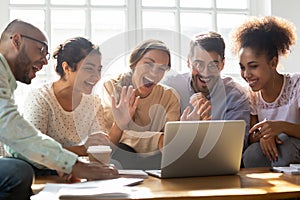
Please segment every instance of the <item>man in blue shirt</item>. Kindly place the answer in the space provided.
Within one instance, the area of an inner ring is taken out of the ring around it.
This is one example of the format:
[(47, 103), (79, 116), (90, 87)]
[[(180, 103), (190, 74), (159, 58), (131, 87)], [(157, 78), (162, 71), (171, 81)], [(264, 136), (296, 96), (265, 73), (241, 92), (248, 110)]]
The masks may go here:
[[(84, 163), (77, 160), (78, 156), (67, 150), (62, 148), (60, 144), (49, 137), (41, 133), (22, 117), (18, 111), (13, 98), (13, 93), (17, 86), (16, 80), (30, 85), (32, 79), (36, 76), (36, 72), (42, 69), (43, 65), (48, 64), (49, 55), (48, 50), (48, 43), (45, 35), (36, 27), (20, 20), (14, 20), (6, 27), (1, 36), (0, 41), (0, 141), (7, 145), (27, 158), (57, 171), (61, 174), (67, 174), (67, 178), (73, 176), (79, 178), (95, 179), (112, 178), (116, 177), (117, 171), (113, 168), (104, 166), (99, 163)], [(14, 158), (0, 158), (0, 200), (9, 199), (28, 200), (32, 194), (31, 188), (34, 172), (30, 165), (24, 161)]]
[[(179, 93), (181, 106), (181, 112), (184, 113), (185, 108), (190, 108), (191, 110), (199, 103), (203, 105), (203, 103), (209, 102), (211, 107), (210, 112), (212, 120), (245, 120), (246, 124), (244, 147), (244, 150), (247, 146), (250, 115), (250, 108), (247, 94), (244, 88), (237, 83), (230, 77), (221, 77), (220, 74), (224, 67), (225, 61), (225, 42), (219, 33), (211, 32), (210, 32), (196, 36), (190, 43), (190, 48), (188, 58), (188, 65), (190, 72), (179, 74), (172, 74), (165, 76), (161, 83), (174, 88)], [(200, 113), (199, 120), (203, 120)]]

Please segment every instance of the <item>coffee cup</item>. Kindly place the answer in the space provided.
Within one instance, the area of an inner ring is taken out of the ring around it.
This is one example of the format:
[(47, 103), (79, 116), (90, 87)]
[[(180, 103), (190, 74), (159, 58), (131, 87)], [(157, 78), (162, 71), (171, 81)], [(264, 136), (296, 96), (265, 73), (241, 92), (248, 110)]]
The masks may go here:
[(105, 165), (109, 165), (110, 163), (110, 159), (112, 148), (111, 150), (110, 146), (102, 145), (98, 145), (96, 146), (89, 146), (87, 150), (87, 153), (89, 157), (89, 160), (92, 162), (96, 161), (101, 163)]

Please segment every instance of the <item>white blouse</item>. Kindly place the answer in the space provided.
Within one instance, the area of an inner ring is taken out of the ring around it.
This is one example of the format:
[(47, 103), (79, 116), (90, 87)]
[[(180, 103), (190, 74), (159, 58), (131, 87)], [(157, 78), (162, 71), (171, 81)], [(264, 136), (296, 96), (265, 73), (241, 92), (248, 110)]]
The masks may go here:
[(56, 99), (53, 89), (53, 83), (45, 85), (41, 88), (32, 91), (28, 96), (25, 102), (24, 117), (28, 120), (38, 129), (43, 133), (48, 135), (66, 147), (83, 144), (86, 140), (88, 135), (94, 132), (100, 131), (104, 131), (103, 110), (100, 100), (98, 97), (91, 95), (87, 95), (83, 94), (80, 104), (76, 108), (76, 109), (70, 112), (64, 110)]
[(276, 100), (270, 103), (264, 101), (262, 97), (260, 92), (250, 92), (251, 106), (252, 109), (251, 114), (254, 115), (258, 115), (259, 121), (265, 120), (280, 120), (300, 124), (300, 109), (299, 111), (300, 105), (300, 74), (284, 74), (284, 81), (283, 86), (279, 95)]

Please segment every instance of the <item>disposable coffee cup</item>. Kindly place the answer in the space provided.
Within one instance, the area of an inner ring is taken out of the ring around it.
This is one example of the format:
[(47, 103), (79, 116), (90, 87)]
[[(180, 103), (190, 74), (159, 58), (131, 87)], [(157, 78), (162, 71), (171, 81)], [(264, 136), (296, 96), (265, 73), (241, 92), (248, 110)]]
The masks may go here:
[(87, 153), (91, 162), (95, 162), (96, 161), (101, 163), (105, 165), (109, 165), (110, 163), (110, 159), (112, 148), (111, 150), (110, 146), (102, 145), (99, 145), (95, 146), (89, 146), (87, 150)]

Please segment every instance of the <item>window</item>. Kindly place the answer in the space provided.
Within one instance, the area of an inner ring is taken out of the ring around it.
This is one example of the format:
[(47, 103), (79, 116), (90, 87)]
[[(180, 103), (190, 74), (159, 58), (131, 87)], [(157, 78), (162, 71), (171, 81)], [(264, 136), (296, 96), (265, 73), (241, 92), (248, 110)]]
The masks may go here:
[[(171, 30), (166, 35), (162, 34), (156, 34), (156, 36), (164, 41), (167, 41), (168, 46), (174, 51), (172, 59), (174, 65), (172, 67), (177, 70), (183, 71), (187, 71), (186, 60), (189, 48), (188, 47), (190, 39), (195, 35), (205, 31), (211, 30), (219, 32), (224, 38), (226, 45), (226, 64), (222, 73), (233, 75), (239, 79), (239, 74), (235, 73), (239, 71), (239, 67), (236, 61), (231, 57), (229, 35), (233, 27), (242, 22), (250, 13), (250, 3), (246, 0), (242, 0), (238, 1), (234, 0), (177, 0), (179, 1), (171, 0), (166, 1), (156, 0), (143, 0), (141, 8), (142, 17), (142, 21), (141, 25), (143, 29), (148, 28), (157, 28)], [(144, 37), (151, 37), (151, 35), (144, 35)]]
[[(127, 63), (128, 56), (133, 47), (143, 39), (154, 38), (164, 41), (170, 48), (172, 55), (172, 68), (178, 71), (187, 71), (186, 60), (188, 52), (189, 39), (194, 35), (204, 31), (213, 30), (222, 34), (226, 43), (226, 63), (223, 73), (229, 74), (239, 77), (238, 71), (239, 71), (237, 62), (231, 56), (230, 50), (229, 35), (231, 29), (245, 19), (247, 15), (253, 14), (253, 7), (249, 0), (138, 0), (75, 0), (5, 0), (8, 1), (9, 20), (19, 18), (29, 21), (45, 31), (49, 35), (51, 53), (62, 42), (70, 37), (83, 36), (92, 40), (92, 42), (99, 45), (103, 56), (102, 62), (104, 67), (103, 73), (103, 77), (129, 70)], [(40, 72), (35, 80), (33, 80), (33, 85), (37, 85), (55, 79), (56, 75), (54, 71), (54, 63), (51, 59), (48, 65)]]

